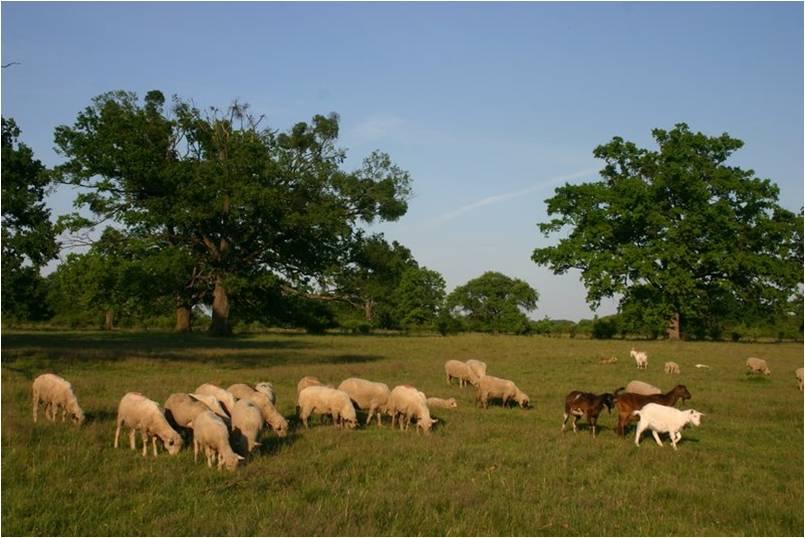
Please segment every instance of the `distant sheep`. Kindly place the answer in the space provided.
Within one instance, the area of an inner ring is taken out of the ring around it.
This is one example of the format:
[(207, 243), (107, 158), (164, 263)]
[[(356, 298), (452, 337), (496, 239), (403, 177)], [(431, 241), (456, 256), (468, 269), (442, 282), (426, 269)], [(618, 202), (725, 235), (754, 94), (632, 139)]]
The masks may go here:
[(626, 387), (624, 392), (643, 395), (648, 395), (661, 394), (662, 392), (659, 388), (639, 380), (633, 380), (628, 383)]
[(802, 393), (803, 389), (803, 369), (802, 367), (795, 369), (795, 376), (797, 380), (799, 389)]
[(261, 410), (251, 402), (249, 400), (241, 399), (235, 405), (232, 416), (232, 430), (233, 438), (237, 440), (237, 444), (242, 448), (246, 449), (245, 451), (241, 450), (241, 453), (251, 453), (257, 447), (262, 446), (257, 440), (264, 424)]
[(458, 404), (455, 398), (446, 399), (435, 397), (429, 397), (425, 400), (429, 408), (444, 408), (449, 409), (458, 408)]
[(376, 415), (378, 427), (381, 425), (381, 414), (386, 413), (388, 400), (390, 393), (389, 386), (383, 383), (374, 382), (359, 378), (350, 378), (343, 381), (338, 387), (338, 389), (347, 393), (354, 404), (359, 409), (368, 411), (366, 425), (370, 424), (374, 414)]
[(631, 348), (630, 352), (630, 356), (635, 360), (636, 365), (638, 369), (646, 369), (648, 360), (647, 353), (643, 351), (638, 351), (634, 348)]
[(704, 364), (698, 363), (694, 366), (697, 368), (702, 368), (709, 369), (710, 367), (711, 366)]
[(482, 407), (487, 408), (489, 399), (501, 399), (504, 407), (510, 402), (515, 402), (523, 408), (527, 408), (530, 406), (528, 395), (521, 391), (512, 381), (492, 376), (485, 376), (480, 379), (477, 387), (476, 396), (476, 400)]
[(286, 437), (288, 433), (288, 426), (287, 421), (277, 410), (269, 398), (265, 393), (258, 391), (245, 384), (235, 384), (228, 387), (228, 392), (237, 398), (249, 400), (252, 403), (260, 410), (264, 420), (275, 433), (280, 437)]
[(639, 447), (640, 437), (644, 429), (651, 429), (654, 438), (658, 445), (663, 446), (658, 433), (669, 433), (673, 449), (677, 451), (677, 444), (682, 437), (681, 431), (689, 422), (696, 426), (700, 426), (700, 418), (704, 414), (692, 409), (684, 410), (679, 410), (673, 407), (661, 405), (656, 403), (648, 403), (639, 410), (632, 411), (632, 415), (640, 417), (635, 436), (635, 444)]
[(79, 425), (84, 422), (85, 416), (72, 389), (72, 385), (62, 377), (49, 373), (38, 376), (34, 381), (32, 386), (33, 404), (33, 421), (37, 423), (37, 415), (40, 402), (44, 404), (46, 418), (52, 421), (56, 420), (57, 413), (61, 410), (63, 423), (68, 414), (73, 422)]
[(298, 405), (299, 417), (305, 427), (308, 428), (308, 418), (313, 413), (332, 415), (333, 422), (336, 427), (344, 426), (353, 430), (357, 425), (357, 418), (355, 410), (349, 395), (343, 391), (322, 386), (310, 386), (299, 392)]
[(206, 383), (199, 386), (194, 392), (196, 394), (213, 396), (222, 404), (226, 412), (231, 416), (231, 414), (235, 404), (235, 397), (229, 392), (222, 388), (210, 383)]
[(433, 424), (437, 422), (437, 418), (432, 420), (425, 395), (414, 387), (409, 385), (398, 385), (391, 392), (388, 403), (388, 411), (392, 416), (392, 429), (394, 426), (395, 420), (399, 418), (400, 430), (407, 430), (412, 418), (416, 419), (416, 428), (418, 433), (421, 430), (426, 433), (430, 432)]
[(199, 449), (203, 449), (207, 459), (208, 466), (212, 467), (213, 461), (217, 459), (217, 464), (219, 471), (223, 466), (228, 470), (235, 470), (239, 464), (244, 458), (233, 451), (229, 442), (229, 430), (220, 417), (210, 411), (206, 411), (197, 416), (193, 423), (194, 461), (197, 461)]
[(680, 374), (680, 369), (679, 365), (675, 362), (671, 361), (667, 362), (666, 362), (664, 366), (664, 370), (666, 374)]
[(477, 385), (478, 377), (466, 363), (456, 360), (448, 360), (444, 366), (447, 383), (451, 384), (452, 379), (458, 379), (460, 387), (464, 386), (468, 383), (473, 385)]
[(750, 373), (761, 373), (765, 375), (770, 375), (771, 371), (768, 366), (765, 360), (759, 358), (751, 357), (746, 360), (746, 366)]
[(131, 449), (135, 449), (135, 434), (138, 430), (142, 436), (143, 446), (143, 456), (147, 456), (147, 445), (149, 439), (153, 441), (153, 455), (157, 457), (157, 437), (161, 440), (171, 456), (178, 453), (182, 446), (182, 438), (169, 424), (156, 402), (149, 399), (139, 393), (130, 392), (124, 395), (119, 404), (117, 418), (117, 426), (114, 443), (116, 449), (119, 445), (119, 437), (122, 426), (128, 426), (130, 430), (129, 436)]
[(613, 364), (617, 363), (618, 359), (614, 356), (609, 356), (611, 357), (599, 357), (599, 363), (602, 364)]

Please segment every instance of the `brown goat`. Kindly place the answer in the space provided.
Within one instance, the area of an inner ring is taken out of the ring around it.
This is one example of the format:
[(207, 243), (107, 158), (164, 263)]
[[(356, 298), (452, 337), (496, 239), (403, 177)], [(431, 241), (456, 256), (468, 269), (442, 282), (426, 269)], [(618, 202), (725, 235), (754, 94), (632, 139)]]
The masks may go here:
[(619, 394), (620, 389), (616, 390), (614, 401), (618, 411), (618, 420), (617, 431), (619, 435), (624, 436), (626, 425), (636, 418), (632, 415), (633, 411), (642, 409), (647, 403), (655, 403), (668, 406), (674, 406), (679, 399), (686, 400), (691, 398), (690, 393), (684, 385), (677, 385), (672, 389), (664, 394), (643, 395), (632, 393), (623, 393)]
[(565, 407), (563, 418), (562, 430), (564, 433), (567, 420), (571, 414), (574, 418), (572, 423), (574, 434), (577, 430), (576, 424), (580, 416), (587, 416), (587, 421), (591, 428), (593, 437), (595, 437), (597, 418), (605, 405), (610, 414), (613, 405), (613, 395), (609, 393), (605, 393), (600, 395), (578, 391), (572, 391), (566, 396)]

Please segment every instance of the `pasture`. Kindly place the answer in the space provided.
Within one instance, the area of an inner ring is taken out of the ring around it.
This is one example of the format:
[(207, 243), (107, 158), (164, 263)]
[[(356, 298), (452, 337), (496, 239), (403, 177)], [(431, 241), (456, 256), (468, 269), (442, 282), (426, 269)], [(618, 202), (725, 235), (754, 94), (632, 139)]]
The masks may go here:
[[(2, 342), (2, 533), (6, 535), (785, 535), (803, 535), (803, 400), (792, 371), (803, 362), (803, 344), (760, 344), (603, 341), (479, 335), (421, 337), (265, 335), (213, 340), (205, 336), (144, 333), (4, 332)], [(257, 456), (233, 474), (193, 463), (192, 447), (171, 458), (164, 450), (156, 459), (125, 448), (112, 449), (117, 402), (126, 391), (138, 391), (161, 403), (173, 392), (189, 392), (205, 381), (220, 384), (273, 381), (278, 394), (278, 408), (291, 422), (291, 434), (283, 440), (267, 432)], [(457, 398), (460, 408), (432, 412), (441, 421), (430, 436), (375, 426), (342, 432), (313, 418), (309, 432), (295, 425), (296, 382), (306, 374), (336, 385), (351, 375), (395, 385), (410, 382), (428, 395)], [(634, 425), (623, 440), (614, 434), (616, 415), (601, 414), (599, 436), (593, 440), (584, 425), (579, 433), (560, 433), (564, 396), (571, 390), (610, 392), (638, 378), (667, 390), (677, 383), (687, 384), (693, 399), (677, 406), (705, 412), (701, 427), (684, 430), (678, 453), (672, 450), (665, 435), (661, 449), (646, 432), (639, 448), (633, 445)], [(474, 407), (474, 391), (445, 383), (443, 362), (476, 357), (488, 362), (489, 374), (512, 379), (531, 397), (532, 410)], [(70, 380), (89, 420), (80, 429), (63, 423), (31, 422), (30, 384), (36, 376), (49, 370)], [(747, 376), (743, 362), (751, 355), (766, 358), (773, 373), (770, 377)], [(628, 354), (633, 343), (649, 355), (648, 370), (638, 371)], [(663, 374), (663, 363), (671, 359), (681, 365), (681, 375)], [(598, 355), (617, 355), (617, 364), (598, 365)], [(712, 369), (694, 369), (696, 363), (707, 363)]]

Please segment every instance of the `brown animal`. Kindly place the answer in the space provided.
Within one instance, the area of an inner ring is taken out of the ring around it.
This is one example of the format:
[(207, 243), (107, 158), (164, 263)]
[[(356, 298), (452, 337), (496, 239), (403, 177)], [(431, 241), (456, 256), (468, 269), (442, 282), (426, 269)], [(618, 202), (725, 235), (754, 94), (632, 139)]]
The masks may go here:
[(628, 392), (620, 393), (621, 389), (616, 390), (615, 395), (614, 402), (618, 410), (618, 420), (617, 431), (619, 435), (624, 436), (626, 426), (630, 421), (634, 420), (633, 411), (639, 410), (649, 403), (655, 403), (668, 406), (674, 406), (679, 399), (686, 400), (691, 398), (691, 395), (684, 385), (677, 385), (672, 389), (664, 394), (642, 395)]
[(599, 357), (599, 363), (602, 364), (612, 364), (617, 363), (618, 359), (614, 356), (606, 357), (601, 356), (603, 357)]
[(572, 423), (574, 434), (577, 429), (576, 424), (579, 418), (586, 415), (588, 423), (591, 427), (593, 437), (595, 437), (596, 424), (598, 417), (604, 406), (606, 406), (609, 414), (614, 405), (613, 400), (614, 396), (610, 393), (606, 393), (599, 395), (577, 391), (572, 391), (566, 396), (564, 418), (562, 426), (562, 430), (564, 433), (567, 420), (571, 414), (574, 418)]

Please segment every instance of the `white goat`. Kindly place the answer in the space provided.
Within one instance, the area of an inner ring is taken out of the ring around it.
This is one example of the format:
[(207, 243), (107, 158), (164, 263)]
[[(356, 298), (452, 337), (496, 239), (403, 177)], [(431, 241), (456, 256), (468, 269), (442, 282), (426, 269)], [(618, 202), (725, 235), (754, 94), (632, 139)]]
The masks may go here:
[(704, 414), (692, 409), (684, 410), (679, 410), (673, 407), (648, 402), (642, 409), (633, 411), (631, 415), (640, 417), (635, 436), (635, 444), (639, 447), (640, 436), (645, 429), (651, 429), (653, 437), (659, 446), (663, 446), (658, 433), (669, 433), (673, 448), (677, 450), (676, 446), (682, 436), (680, 431), (689, 423), (700, 426), (700, 418)]
[(630, 356), (635, 360), (636, 365), (638, 369), (646, 369), (648, 360), (647, 353), (643, 351), (638, 351), (634, 348), (631, 348), (630, 352)]

